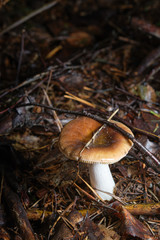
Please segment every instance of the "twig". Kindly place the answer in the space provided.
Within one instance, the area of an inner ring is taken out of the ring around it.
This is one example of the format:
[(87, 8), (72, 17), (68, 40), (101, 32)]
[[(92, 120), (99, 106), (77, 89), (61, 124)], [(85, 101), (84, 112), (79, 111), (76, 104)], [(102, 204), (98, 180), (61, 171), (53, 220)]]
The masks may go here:
[(19, 81), (19, 75), (21, 67), (23, 55), (24, 53), (24, 44), (25, 34), (25, 30), (22, 31), (21, 44), (21, 49), (19, 58), (17, 71), (16, 80), (16, 87), (18, 85)]
[(40, 80), (45, 77), (49, 75), (49, 71), (45, 71), (47, 72), (43, 72), (34, 76), (35, 77), (30, 78), (25, 81), (21, 83), (17, 86), (8, 90), (5, 91), (4, 89), (3, 92), (0, 96), (0, 98), (4, 97), (5, 96), (9, 93), (13, 92), (18, 89), (27, 85), (35, 81)]
[(118, 131), (123, 135), (125, 136), (132, 141), (141, 152), (147, 154), (153, 161), (156, 166), (156, 168), (153, 166), (149, 166), (155, 169), (156, 171), (160, 172), (159, 167), (160, 169), (160, 161), (147, 149), (139, 142), (135, 139), (135, 137), (130, 134), (119, 127), (115, 124), (110, 122), (109, 121), (102, 118), (96, 115), (90, 114), (92, 113), (88, 113), (85, 111), (80, 111), (82, 112), (76, 111), (72, 111), (58, 108), (54, 107), (50, 107), (42, 104), (32, 103), (28, 103), (30, 104), (22, 104), (18, 106), (17, 107), (32, 106), (30, 105), (42, 107), (49, 109), (54, 110), (61, 113), (65, 113), (72, 114), (76, 115), (89, 117), (95, 120), (101, 122), (99, 123), (105, 124), (112, 128), (114, 128)]
[(153, 68), (149, 74), (147, 74), (149, 75), (145, 77), (141, 83), (141, 84), (145, 82), (147, 82), (153, 79), (155, 74), (157, 74), (160, 70), (160, 63), (157, 67)]
[(52, 232), (56, 225), (59, 220), (72, 208), (74, 208), (72, 207), (76, 204), (77, 198), (76, 196), (74, 200), (68, 207), (67, 207), (57, 219), (54, 223), (49, 232), (48, 239), (49, 239), (52, 234)]
[[(51, 111), (53, 112), (53, 116), (57, 125), (57, 126), (59, 130), (60, 133), (63, 127), (62, 124), (59, 119), (55, 110)], [(52, 106), (52, 104), (50, 100), (46, 91), (45, 90), (44, 88), (43, 91), (49, 105)]]
[(155, 26), (157, 25), (151, 24), (151, 23), (139, 18), (133, 17), (131, 21), (131, 24), (135, 27), (141, 30), (154, 36), (158, 38), (159, 40), (160, 36), (160, 27)]
[[(17, 105), (21, 103), (26, 96), (26, 95), (24, 95), (18, 99), (18, 101), (9, 107), (0, 112), (0, 116), (1, 115), (11, 110), (11, 109), (15, 109)], [(28, 95), (32, 92), (38, 87), (46, 80), (44, 78), (43, 80), (39, 82), (31, 89), (27, 92), (27, 95)]]
[[(150, 52), (141, 63), (135, 71), (136, 76), (137, 75), (141, 75), (140, 74), (144, 73), (145, 70), (155, 63), (160, 56), (160, 47), (159, 47), (155, 49)], [(154, 71), (154, 68), (153, 69)], [(158, 69), (159, 71), (159, 68)]]
[(45, 5), (38, 9), (32, 12), (26, 16), (19, 20), (14, 23), (2, 31), (0, 32), (0, 36), (1, 36), (6, 33), (20, 25), (32, 18), (41, 13), (56, 5), (59, 1), (57, 0), (58, 1), (54, 1)]
[(94, 116), (89, 113), (88, 116), (89, 117), (90, 117), (102, 123), (104, 123), (109, 126), (113, 128), (113, 127), (123, 135), (125, 136), (133, 142), (137, 147), (140, 151), (146, 154), (151, 158), (152, 158), (152, 159), (157, 166), (160, 167), (160, 161), (147, 149), (139, 142), (135, 139), (135, 137), (130, 134), (122, 129), (123, 128), (118, 127), (117, 125), (110, 122), (101, 118), (96, 116), (96, 118), (94, 118)]

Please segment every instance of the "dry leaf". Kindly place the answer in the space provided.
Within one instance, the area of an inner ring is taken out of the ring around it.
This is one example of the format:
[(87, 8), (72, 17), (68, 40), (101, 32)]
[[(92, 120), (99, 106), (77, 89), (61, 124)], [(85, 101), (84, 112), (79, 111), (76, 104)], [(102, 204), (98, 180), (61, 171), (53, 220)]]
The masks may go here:
[(101, 233), (102, 231), (104, 236), (103, 240), (119, 240), (120, 238), (120, 236), (113, 230), (109, 229), (102, 225), (99, 226)]
[(148, 84), (146, 85), (138, 85), (138, 94), (141, 98), (141, 99), (151, 102), (156, 102), (156, 94), (154, 89)]
[(91, 221), (89, 217), (86, 217), (84, 222), (82, 222), (83, 228), (81, 229), (84, 233), (85, 238), (86, 237), (88, 237), (89, 240), (118, 240), (120, 239), (119, 235), (115, 232), (106, 228), (103, 226), (99, 226), (95, 224), (95, 223)]
[(85, 32), (74, 32), (76, 33), (71, 33), (71, 34), (67, 39), (67, 41), (72, 47), (81, 48), (89, 46), (92, 42), (93, 39), (91, 35)]
[[(70, 213), (67, 219), (68, 220), (67, 222), (65, 221), (60, 225), (59, 229), (55, 235), (50, 239), (53, 240), (59, 240), (72, 239), (74, 237), (75, 233), (74, 229), (77, 230), (77, 229), (76, 225), (83, 220), (83, 218), (81, 214), (77, 211), (74, 211)], [(68, 227), (67, 225), (66, 223), (68, 223)], [(69, 226), (70, 224), (70, 228)]]
[(110, 208), (111, 207), (117, 210), (117, 212), (115, 212), (115, 214), (121, 221), (121, 227), (123, 230), (122, 232), (124, 236), (128, 236), (137, 237), (143, 240), (156, 240), (156, 239), (151, 233), (149, 229), (141, 222), (133, 216), (132, 215), (129, 211), (125, 209), (125, 207), (118, 202), (117, 201), (110, 204)]
[(61, 225), (58, 231), (51, 240), (52, 240), (78, 239), (100, 240), (119, 240), (120, 238), (120, 236), (114, 231), (110, 229), (107, 229), (105, 226), (101, 225), (100, 226), (96, 225), (93, 221), (92, 222), (88, 216), (85, 217), (85, 218), (77, 211), (72, 211), (66, 220), (66, 218), (63, 219), (64, 221)]

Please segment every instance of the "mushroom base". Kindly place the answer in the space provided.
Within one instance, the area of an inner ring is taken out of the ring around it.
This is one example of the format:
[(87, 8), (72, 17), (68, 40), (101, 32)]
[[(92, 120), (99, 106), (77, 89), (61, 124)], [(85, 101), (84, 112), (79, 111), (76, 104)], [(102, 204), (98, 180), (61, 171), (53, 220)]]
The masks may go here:
[(108, 201), (112, 199), (112, 196), (108, 194), (107, 193), (107, 192), (113, 194), (114, 189), (115, 185), (115, 183), (114, 181), (108, 164), (101, 164), (97, 163), (95, 164), (89, 164), (89, 168), (90, 178), (91, 185), (100, 197), (104, 200), (108, 200)]

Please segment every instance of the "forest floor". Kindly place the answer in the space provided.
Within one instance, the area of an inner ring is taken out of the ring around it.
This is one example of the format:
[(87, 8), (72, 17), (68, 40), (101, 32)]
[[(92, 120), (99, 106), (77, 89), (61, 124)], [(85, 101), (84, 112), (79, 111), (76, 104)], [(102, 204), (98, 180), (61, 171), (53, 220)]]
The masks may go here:
[[(41, 239), (60, 240), (66, 239), (83, 240), (104, 240), (160, 239), (160, 112), (160, 21), (159, 17), (160, 1), (156, 0), (151, 1), (137, 0), (132, 1), (122, 0), (88, 0), (84, 1), (78, 0), (37, 1), (1, 0), (0, 5), (0, 133), (0, 239), (31, 240)], [(134, 135), (132, 140), (134, 144), (126, 157), (110, 166), (116, 185), (111, 201), (104, 201), (94, 194), (94, 190), (90, 185), (89, 174), (87, 164), (71, 160), (61, 153), (58, 142), (63, 126), (71, 120), (79, 116), (88, 116), (105, 121), (114, 113), (113, 120), (121, 122), (130, 128)]]

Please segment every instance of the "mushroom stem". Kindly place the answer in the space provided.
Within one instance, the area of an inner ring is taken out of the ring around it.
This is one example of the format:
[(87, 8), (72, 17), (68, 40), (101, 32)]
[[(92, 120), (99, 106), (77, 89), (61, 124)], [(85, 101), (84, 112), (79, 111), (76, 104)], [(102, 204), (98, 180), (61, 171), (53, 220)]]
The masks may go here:
[(90, 178), (91, 185), (98, 194), (103, 200), (108, 200), (108, 201), (112, 199), (112, 196), (108, 194), (107, 193), (107, 192), (113, 194), (114, 186), (115, 188), (115, 183), (113, 178), (108, 164), (104, 164), (96, 163), (94, 164), (89, 164), (89, 168)]

